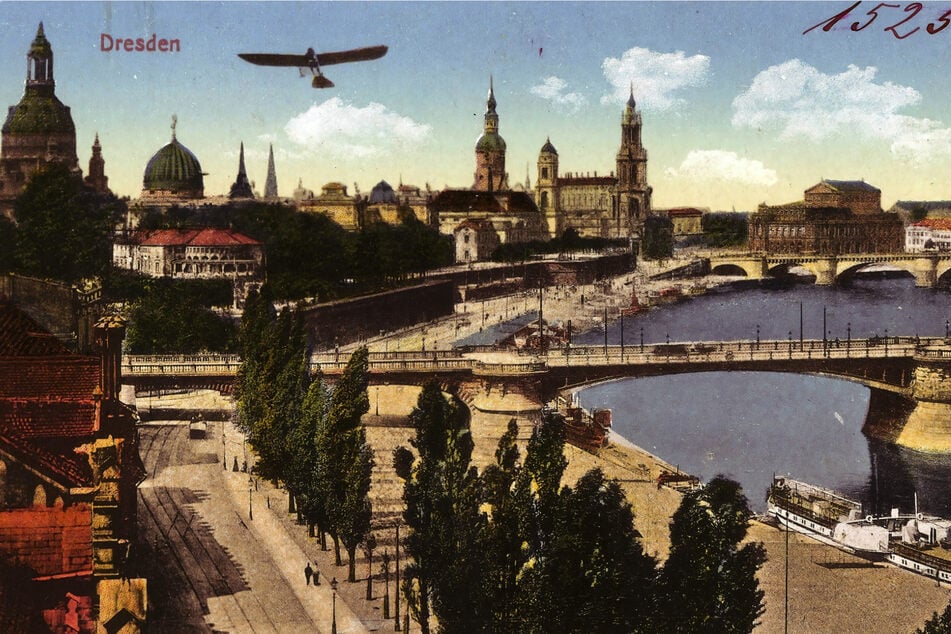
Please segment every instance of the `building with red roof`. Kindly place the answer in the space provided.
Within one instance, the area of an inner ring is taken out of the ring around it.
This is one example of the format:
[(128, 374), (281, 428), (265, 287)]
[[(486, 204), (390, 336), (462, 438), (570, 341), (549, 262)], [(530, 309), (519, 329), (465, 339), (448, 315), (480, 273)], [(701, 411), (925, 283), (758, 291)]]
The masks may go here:
[(260, 288), (265, 278), (265, 260), (263, 243), (233, 230), (208, 227), (187, 229), (167, 229), (132, 231), (117, 237), (113, 247), (113, 263), (118, 267), (138, 272), (151, 277), (163, 277), (177, 279), (225, 279), (231, 281), (234, 288), (235, 304), (242, 305), (249, 292)]
[(905, 252), (913, 252), (951, 251), (951, 218), (928, 218), (908, 225), (905, 230)]
[[(135, 536), (137, 487), (146, 474), (139, 456), (134, 413), (119, 401), (121, 350), (125, 324), (116, 318), (102, 318), (93, 329), (101, 352), (99, 357), (74, 354), (12, 303), (0, 300), (0, 518), (0, 576), (17, 573), (29, 587), (30, 610), (53, 631), (95, 632), (97, 586), (107, 580), (123, 577), (130, 544)], [(0, 623), (9, 621), (1, 605)]]

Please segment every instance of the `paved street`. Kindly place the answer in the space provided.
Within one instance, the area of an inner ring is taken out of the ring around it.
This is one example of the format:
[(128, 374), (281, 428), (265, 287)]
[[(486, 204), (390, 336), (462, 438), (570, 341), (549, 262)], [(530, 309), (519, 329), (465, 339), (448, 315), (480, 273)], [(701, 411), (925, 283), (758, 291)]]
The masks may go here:
[[(330, 632), (331, 592), (303, 585), (304, 556), (262, 507), (253, 521), (248, 518), (248, 475), (224, 470), (220, 462), (220, 423), (212, 423), (206, 440), (189, 440), (187, 423), (161, 422), (141, 426), (142, 454), (150, 477), (140, 487), (139, 526), (141, 547), (135, 556), (149, 580), (150, 626), (161, 632)], [(339, 633), (365, 631), (361, 626), (348, 624), (344, 606), (337, 602)], [(229, 438), (229, 448), (241, 442)]]

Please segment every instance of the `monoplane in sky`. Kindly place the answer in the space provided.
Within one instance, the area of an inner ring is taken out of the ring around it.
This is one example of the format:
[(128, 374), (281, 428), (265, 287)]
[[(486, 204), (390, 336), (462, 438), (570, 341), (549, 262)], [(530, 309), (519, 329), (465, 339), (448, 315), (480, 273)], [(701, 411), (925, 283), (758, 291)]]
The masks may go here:
[(309, 69), (313, 75), (312, 86), (316, 88), (331, 88), (335, 84), (323, 75), (320, 67), (341, 63), (367, 61), (377, 59), (385, 55), (388, 50), (387, 46), (380, 45), (343, 51), (320, 53), (316, 53), (310, 47), (304, 55), (289, 54), (251, 53), (237, 54), (241, 58), (256, 65), (286, 67), (297, 67), (303, 77), (306, 69)]

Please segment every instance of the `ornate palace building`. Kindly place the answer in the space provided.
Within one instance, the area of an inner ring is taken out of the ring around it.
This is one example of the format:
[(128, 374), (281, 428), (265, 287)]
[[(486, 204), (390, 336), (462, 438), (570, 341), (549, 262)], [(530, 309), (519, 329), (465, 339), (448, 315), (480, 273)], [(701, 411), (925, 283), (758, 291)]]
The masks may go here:
[(559, 155), (549, 138), (539, 152), (535, 197), (535, 201), (544, 217), (550, 237), (560, 236), (570, 227), (584, 237), (624, 238), (638, 234), (644, 219), (650, 214), (652, 189), (647, 182), (647, 151), (643, 147), (641, 138), (642, 118), (636, 107), (632, 89), (622, 115), (621, 130), (621, 143), (616, 158), (617, 175), (577, 174), (559, 174)]
[(776, 206), (761, 205), (749, 218), (749, 250), (759, 252), (826, 255), (869, 253), (897, 253), (902, 251), (904, 244), (904, 232), (902, 222), (897, 214), (883, 212), (880, 205), (881, 191), (862, 181), (824, 180), (806, 190), (803, 201)]

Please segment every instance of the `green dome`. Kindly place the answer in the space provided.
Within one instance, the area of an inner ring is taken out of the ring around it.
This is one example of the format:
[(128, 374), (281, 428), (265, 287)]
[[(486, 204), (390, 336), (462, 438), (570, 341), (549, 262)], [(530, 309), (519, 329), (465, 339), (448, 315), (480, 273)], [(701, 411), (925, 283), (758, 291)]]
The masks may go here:
[(199, 161), (192, 152), (173, 138), (171, 142), (159, 150), (151, 159), (147, 165), (144, 176), (144, 189), (151, 190), (166, 190), (174, 192), (197, 192), (199, 197), (203, 191), (203, 175)]
[(481, 135), (478, 140), (476, 146), (476, 151), (499, 151), (504, 152), (506, 149), (506, 144), (502, 137), (498, 133), (492, 132), (486, 132)]
[(51, 91), (39, 86), (37, 87), (28, 87), (23, 97), (17, 105), (10, 108), (2, 130), (4, 134), (75, 134), (75, 127), (70, 112), (70, 108), (64, 105)]

